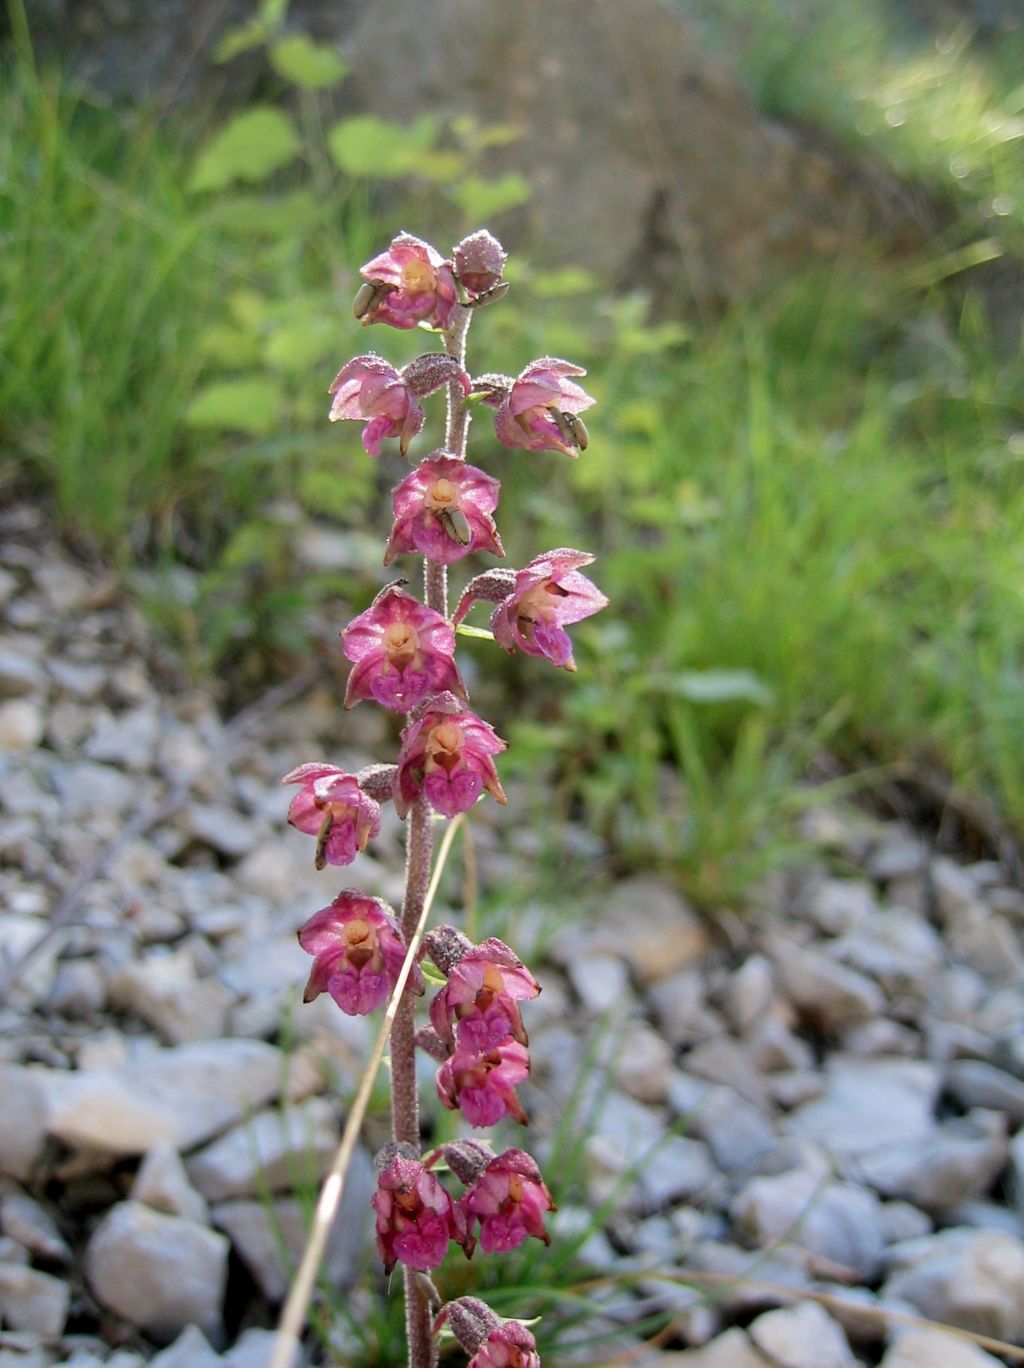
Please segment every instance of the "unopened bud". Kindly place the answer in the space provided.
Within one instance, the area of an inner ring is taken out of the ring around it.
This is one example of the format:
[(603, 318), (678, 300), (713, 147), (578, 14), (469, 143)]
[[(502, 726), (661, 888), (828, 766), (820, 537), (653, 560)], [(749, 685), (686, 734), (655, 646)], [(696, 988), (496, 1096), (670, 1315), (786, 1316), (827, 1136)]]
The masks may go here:
[(450, 1169), (463, 1184), (469, 1187), (496, 1157), (490, 1144), (485, 1141), (468, 1138), (442, 1145), (441, 1151)]
[(453, 259), (456, 277), (466, 290), (477, 297), (494, 289), (501, 280), (507, 256), (499, 241), (485, 228), (466, 237), (454, 248)]
[(435, 1334), (446, 1322), (450, 1325), (453, 1334), (467, 1354), (473, 1355), (486, 1341), (491, 1332), (501, 1326), (501, 1320), (485, 1303), (474, 1297), (462, 1297), (443, 1306), (434, 1323)]
[(434, 393), (444, 385), (456, 381), (466, 396), (470, 391), (470, 379), (456, 359), (441, 352), (430, 352), (420, 356), (405, 366), (400, 373), (403, 383), (416, 397), (421, 398)]
[(473, 948), (472, 942), (458, 929), (447, 923), (427, 931), (423, 941), (425, 952), (441, 972), (447, 976), (452, 970)]

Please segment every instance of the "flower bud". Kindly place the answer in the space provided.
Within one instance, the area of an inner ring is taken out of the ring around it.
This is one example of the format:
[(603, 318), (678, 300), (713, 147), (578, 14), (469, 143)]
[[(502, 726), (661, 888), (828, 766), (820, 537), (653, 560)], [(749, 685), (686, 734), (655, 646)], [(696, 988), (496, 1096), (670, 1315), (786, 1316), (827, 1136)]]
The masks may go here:
[(482, 229), (465, 238), (454, 248), (453, 257), (456, 278), (471, 295), (478, 296), (494, 290), (501, 278), (507, 259), (507, 255), (500, 243), (488, 230)]

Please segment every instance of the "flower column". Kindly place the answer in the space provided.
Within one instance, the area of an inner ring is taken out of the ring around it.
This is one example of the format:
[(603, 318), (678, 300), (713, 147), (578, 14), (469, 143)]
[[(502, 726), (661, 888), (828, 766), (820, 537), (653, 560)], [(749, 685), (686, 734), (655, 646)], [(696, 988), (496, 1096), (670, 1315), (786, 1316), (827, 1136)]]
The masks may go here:
[[(374, 353), (347, 362), (331, 385), (331, 418), (363, 421), (363, 446), (374, 457), (385, 440), (397, 438), (403, 456), (426, 420), (419, 400), (443, 388), (447, 396), (446, 446), (423, 459), (392, 493), (393, 522), (383, 562), (411, 553), (424, 557), (424, 602), (396, 583), (384, 589), (341, 635), (352, 667), (344, 705), (370, 700), (407, 716), (397, 761), (353, 775), (321, 761), (299, 766), (284, 781), (300, 786), (288, 812), (291, 823), (316, 838), (316, 865), (348, 864), (379, 830), (379, 802), (391, 798), (407, 825), (406, 887), (401, 916), (358, 889), (345, 889), (300, 930), (300, 944), (315, 958), (304, 999), (327, 992), (346, 1013), (367, 1014), (389, 997), (423, 911), (431, 864), (434, 813), (446, 818), (469, 810), (485, 792), (506, 803), (493, 758), (507, 746), (471, 709), (455, 658), (455, 630), (447, 612), (447, 568), (475, 551), (504, 556), (494, 518), (500, 482), (465, 460), (472, 404), (495, 408), (495, 436), (503, 446), (577, 454), (589, 440), (579, 413), (593, 402), (575, 381), (581, 369), (552, 357), (532, 363), (516, 378), (492, 374), (473, 381), (466, 369), (466, 338), (474, 310), (503, 296), (505, 254), (491, 234), (481, 230), (459, 244), (448, 261), (427, 244), (403, 232), (365, 268), (354, 308), (358, 319), (407, 329), (423, 323), (441, 336), (445, 350), (421, 356), (399, 371)], [(548, 1241), (542, 1217), (552, 1204), (536, 1163), (519, 1148), (496, 1155), (485, 1142), (463, 1141), (421, 1156), (415, 1065), (417, 1043), (438, 1059), (438, 1097), (472, 1126), (489, 1127), (504, 1116), (526, 1122), (517, 1089), (530, 1075), (527, 1042), (518, 1003), (537, 995), (541, 987), (509, 947), (493, 939), (475, 947), (453, 927), (429, 932), (425, 948), (447, 981), (430, 1007), (430, 1024), (416, 1033), (415, 1002), (425, 989), (417, 967), (396, 1013), (391, 1036), (392, 1142), (378, 1157), (377, 1241), (386, 1268), (404, 1264), (409, 1368), (435, 1368), (437, 1335), (445, 1326), (462, 1342), (476, 1367), (529, 1368), (538, 1363), (532, 1336), (519, 1322), (503, 1322), (472, 1297), (446, 1304), (431, 1324), (431, 1284), (421, 1276), (441, 1262), (451, 1240), (472, 1255), (477, 1222), (484, 1252), (512, 1249), (530, 1235)], [(600, 609), (607, 601), (580, 571), (593, 557), (563, 548), (538, 557), (521, 571), (489, 570), (472, 579), (461, 596), (455, 623), (480, 599), (496, 604), (491, 625), (500, 645), (576, 669), (565, 627)], [(441, 1157), (467, 1191), (454, 1201), (431, 1169)]]

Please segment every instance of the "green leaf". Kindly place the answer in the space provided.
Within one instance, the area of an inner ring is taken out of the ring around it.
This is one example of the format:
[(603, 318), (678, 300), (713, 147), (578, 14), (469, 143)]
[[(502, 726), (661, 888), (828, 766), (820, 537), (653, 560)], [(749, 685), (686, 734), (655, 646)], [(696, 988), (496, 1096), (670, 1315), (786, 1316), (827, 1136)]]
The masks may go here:
[(438, 133), (438, 121), (430, 115), (423, 116), (408, 128), (369, 114), (341, 120), (329, 130), (327, 137), (328, 150), (340, 170), (351, 176), (385, 178), (397, 178), (417, 171), (420, 158), (432, 147)]
[(526, 179), (518, 173), (511, 172), (498, 178), (488, 180), (478, 177), (466, 177), (454, 191), (454, 199), (467, 219), (477, 223), (527, 202), (531, 197), (532, 191)]
[(265, 23), (260, 18), (253, 18), (226, 31), (214, 51), (213, 62), (220, 64), (227, 63), (237, 56), (263, 43), (270, 35)]
[(300, 149), (299, 139), (291, 120), (282, 112), (270, 106), (256, 106), (232, 118), (199, 155), (189, 185), (191, 191), (220, 189), (234, 180), (261, 181), (294, 158)]
[(270, 60), (276, 71), (287, 80), (298, 86), (308, 89), (320, 89), (337, 85), (347, 72), (346, 64), (332, 48), (314, 42), (306, 33), (293, 33), (276, 41), (270, 50)]
[(766, 705), (772, 701), (772, 692), (755, 673), (749, 670), (724, 670), (686, 671), (676, 674), (656, 677), (651, 680), (651, 687), (657, 691), (684, 698), (695, 703), (751, 702), (760, 705)]
[(212, 382), (200, 389), (186, 411), (185, 422), (192, 427), (243, 431), (255, 435), (262, 435), (272, 430), (279, 422), (284, 397), (271, 380), (256, 375), (235, 380)]

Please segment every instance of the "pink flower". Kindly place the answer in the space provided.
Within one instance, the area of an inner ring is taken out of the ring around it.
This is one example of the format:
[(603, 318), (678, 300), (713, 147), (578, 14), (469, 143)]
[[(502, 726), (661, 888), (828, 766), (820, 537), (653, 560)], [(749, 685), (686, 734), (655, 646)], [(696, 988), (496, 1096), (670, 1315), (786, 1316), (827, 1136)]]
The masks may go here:
[(500, 483), (480, 470), (440, 450), (425, 460), (396, 487), (392, 494), (394, 522), (383, 562), (388, 566), (400, 553), (417, 552), (436, 562), (447, 565), (478, 549), (502, 556), (504, 551), (491, 514), (498, 504)]
[(509, 947), (493, 938), (470, 950), (450, 971), (447, 984), (434, 997), (430, 1010), (431, 1023), (439, 1036), (452, 1048), (457, 1044), (464, 1051), (484, 1053), (502, 1044), (510, 1037), (524, 1046), (528, 1043), (517, 1002), (537, 997), (541, 986)]
[(355, 311), (365, 324), (380, 322), (402, 329), (413, 328), (419, 321), (427, 321), (434, 326), (446, 328), (458, 299), (451, 265), (430, 245), (407, 233), (401, 233), (393, 239), (387, 251), (377, 256), (360, 269), (366, 284), (357, 296)]
[[(326, 990), (344, 1012), (350, 1015), (365, 1015), (381, 1005), (393, 990), (405, 957), (406, 945), (393, 914), (386, 904), (355, 889), (347, 889), (338, 894), (330, 906), (319, 910), (298, 932), (299, 944), (315, 959), (302, 1000), (309, 1003)], [(409, 981), (414, 991), (423, 993), (422, 975), (415, 965)]]
[(427, 712), (404, 730), (394, 781), (394, 803), (399, 816), (403, 818), (422, 790), (433, 808), (448, 818), (471, 808), (485, 788), (501, 805), (507, 801), (491, 757), (507, 748), (507, 743), (498, 737), (492, 727), (449, 694), (439, 696)]
[(480, 1243), (485, 1252), (507, 1252), (519, 1246), (529, 1235), (550, 1245), (550, 1238), (544, 1226), (544, 1214), (555, 1209), (536, 1162), (521, 1149), (513, 1148), (505, 1151), (489, 1163), (464, 1196), (462, 1202), (471, 1227), (474, 1220), (480, 1220)]
[(370, 456), (379, 457), (381, 440), (398, 436), (401, 454), (405, 456), (410, 440), (423, 428), (425, 416), (418, 399), (433, 393), (447, 383), (457, 381), (465, 394), (469, 394), (470, 380), (456, 360), (441, 353), (432, 353), (420, 357), (399, 371), (379, 355), (371, 353), (351, 359), (339, 372), (328, 391), (333, 397), (329, 416), (332, 422), (341, 419), (366, 420), (361, 439)]
[(495, 416), (495, 433), (503, 445), (535, 451), (556, 450), (575, 458), (588, 444), (586, 428), (575, 415), (591, 406), (596, 401), (568, 377), (585, 375), (584, 369), (557, 358), (544, 357), (529, 364), (503, 396), (497, 390), (491, 401), (500, 400)]
[(437, 1089), (441, 1101), (449, 1110), (460, 1109), (466, 1121), (474, 1127), (491, 1127), (507, 1114), (524, 1125), (528, 1121), (514, 1088), (529, 1076), (530, 1068), (528, 1052), (522, 1044), (510, 1038), (502, 1044), (484, 1053), (457, 1048), (452, 1057), (441, 1066), (436, 1076)]
[(529, 1330), (518, 1321), (506, 1321), (496, 1329), (492, 1330), (481, 1347), (469, 1362), (466, 1368), (541, 1368), (541, 1360), (537, 1352), (535, 1339)]
[(588, 578), (578, 572), (579, 567), (593, 563), (594, 556), (567, 548), (559, 548), (537, 557), (516, 574), (514, 589), (492, 614), (491, 626), (498, 644), (511, 653), (517, 647), (527, 654), (547, 657), (558, 667), (575, 672), (571, 641), (563, 627), (586, 618), (608, 605), (608, 600)]
[(380, 828), (380, 811), (378, 803), (364, 793), (355, 777), (336, 767), (322, 762), (309, 762), (292, 771), (281, 781), (285, 784), (301, 784), (303, 789), (292, 800), (288, 813), (288, 821), (299, 830), (317, 837), (315, 864), (321, 870), (325, 864), (348, 865), (364, 849), (369, 839), (378, 835)]
[(398, 586), (390, 586), (377, 595), (369, 609), (357, 616), (341, 634), (346, 657), (354, 663), (345, 697), (346, 709), (367, 698), (396, 711), (407, 712), (418, 706), (428, 695), (448, 691), (465, 698), (465, 687), (454, 659), (455, 633), (451, 623)]
[(462, 1245), (469, 1256), (474, 1244), (467, 1232), (464, 1215), (451, 1199), (437, 1178), (417, 1159), (407, 1158), (400, 1154), (395, 1156), (379, 1176), (377, 1191), (371, 1201), (376, 1217), (376, 1243), (387, 1273), (391, 1272), (397, 1262), (422, 1271), (433, 1269), (444, 1260), (450, 1238)]

